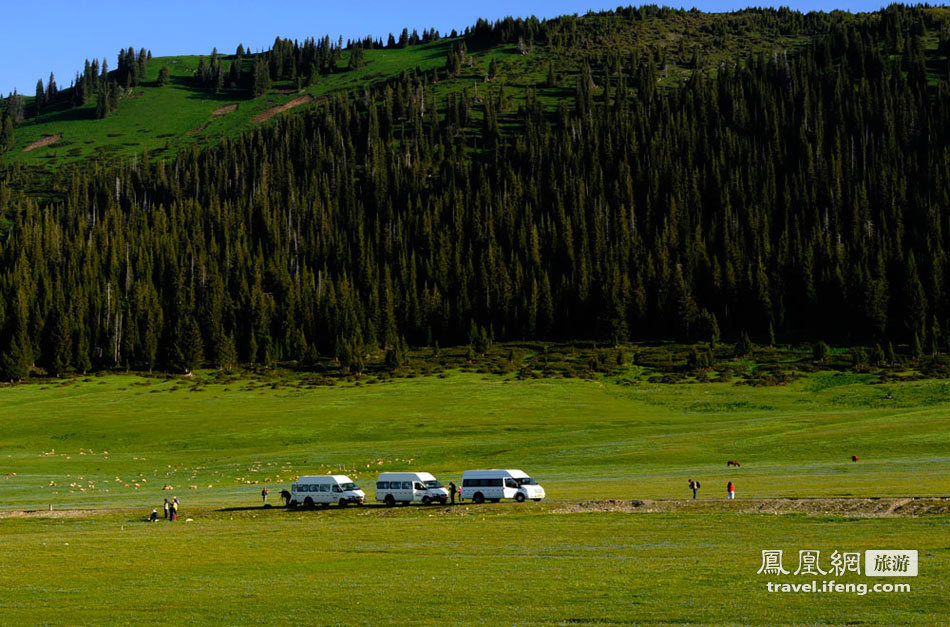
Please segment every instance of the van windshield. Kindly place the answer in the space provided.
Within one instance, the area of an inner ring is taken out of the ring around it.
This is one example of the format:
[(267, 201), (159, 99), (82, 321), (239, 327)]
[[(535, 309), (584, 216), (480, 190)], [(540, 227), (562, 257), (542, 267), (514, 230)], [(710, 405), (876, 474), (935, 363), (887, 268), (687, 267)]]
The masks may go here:
[(434, 489), (443, 487), (439, 481), (435, 480), (424, 481), (425, 488), (430, 489)]
[(516, 480), (519, 484), (520, 485), (537, 485), (537, 484), (534, 480), (529, 477), (525, 477), (523, 478), (517, 478)]
[(357, 490), (359, 489), (357, 485), (355, 483), (349, 482), (350, 483), (346, 483), (340, 484), (340, 488), (344, 491), (352, 491)]

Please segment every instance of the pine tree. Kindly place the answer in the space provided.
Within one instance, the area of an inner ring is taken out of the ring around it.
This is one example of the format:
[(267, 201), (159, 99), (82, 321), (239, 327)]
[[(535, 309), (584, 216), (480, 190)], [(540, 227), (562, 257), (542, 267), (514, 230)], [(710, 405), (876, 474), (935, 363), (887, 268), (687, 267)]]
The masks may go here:
[(252, 75), (252, 96), (256, 98), (264, 94), (269, 90), (271, 85), (270, 70), (262, 57), (259, 56), (255, 58)]
[(749, 336), (748, 333), (743, 332), (740, 336), (738, 341), (735, 346), (735, 357), (745, 357), (751, 354), (753, 350), (753, 345)]
[(46, 340), (43, 348), (44, 364), (48, 373), (53, 376), (60, 376), (72, 362), (72, 340), (68, 320), (60, 305), (54, 312), (48, 322), (49, 329), (46, 334)]
[(229, 335), (221, 334), (218, 339), (216, 350), (216, 359), (218, 367), (224, 372), (229, 373), (233, 371), (237, 365), (237, 355), (236, 348), (233, 336)]
[(34, 105), (34, 112), (36, 117), (38, 118), (45, 104), (46, 93), (44, 87), (42, 79), (38, 79), (36, 86)]
[(6, 152), (13, 149), (15, 143), (15, 135), (13, 121), (13, 117), (8, 112), (4, 112), (2, 119), (2, 125), (0, 125), (0, 153)]
[(198, 368), (203, 364), (204, 358), (204, 353), (203, 342), (199, 328), (193, 317), (189, 317), (184, 324), (184, 328), (182, 334), (182, 364), (185, 371), (191, 372)]
[(168, 85), (170, 81), (170, 68), (166, 65), (164, 65), (160, 68), (157, 80), (157, 84), (160, 88)]

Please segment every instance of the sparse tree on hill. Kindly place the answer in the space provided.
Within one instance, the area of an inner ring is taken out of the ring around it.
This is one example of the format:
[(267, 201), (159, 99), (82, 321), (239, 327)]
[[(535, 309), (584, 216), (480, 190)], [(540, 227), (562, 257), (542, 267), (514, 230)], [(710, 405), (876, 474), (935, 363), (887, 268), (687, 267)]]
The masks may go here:
[(352, 71), (362, 68), (365, 63), (364, 58), (364, 52), (361, 45), (355, 45), (351, 50), (348, 65), (348, 69)]
[(47, 82), (45, 101), (47, 103), (52, 103), (56, 97), (58, 92), (56, 83), (54, 77), (54, 75), (51, 71), (48, 83)]
[(16, 126), (20, 124), (25, 118), (26, 114), (25, 98), (15, 90), (7, 99), (6, 106), (6, 113), (11, 117), (13, 125)]
[(35, 116), (39, 116), (45, 103), (46, 92), (45, 91), (42, 79), (38, 79), (36, 86), (34, 105), (34, 110)]
[(166, 65), (159, 70), (157, 81), (158, 86), (162, 87), (168, 85), (170, 81), (170, 72), (169, 67)]
[(270, 73), (268, 65), (261, 55), (259, 55), (255, 58), (252, 75), (252, 96), (256, 98), (264, 94), (270, 89), (271, 83)]
[(0, 153), (9, 151), (13, 148), (15, 141), (15, 134), (12, 116), (8, 112), (4, 112), (2, 120), (2, 127), (0, 127)]

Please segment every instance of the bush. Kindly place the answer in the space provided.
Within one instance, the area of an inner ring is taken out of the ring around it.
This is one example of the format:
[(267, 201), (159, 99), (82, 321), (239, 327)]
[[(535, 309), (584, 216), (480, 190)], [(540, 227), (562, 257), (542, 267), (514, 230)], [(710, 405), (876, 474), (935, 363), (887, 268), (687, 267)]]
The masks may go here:
[(744, 357), (752, 353), (753, 349), (753, 345), (749, 336), (747, 333), (742, 333), (739, 339), (735, 346), (735, 357)]
[(813, 345), (812, 351), (812, 355), (814, 360), (819, 361), (823, 361), (827, 360), (830, 354), (830, 348), (828, 344), (823, 341), (820, 341)]

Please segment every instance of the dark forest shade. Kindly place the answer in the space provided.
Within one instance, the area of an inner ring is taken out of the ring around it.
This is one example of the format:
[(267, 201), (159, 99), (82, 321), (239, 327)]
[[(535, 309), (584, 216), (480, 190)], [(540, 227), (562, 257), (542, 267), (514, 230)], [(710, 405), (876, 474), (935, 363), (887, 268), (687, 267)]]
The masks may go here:
[[(319, 353), (355, 362), (368, 346), (389, 348), (398, 361), (406, 344), (478, 344), (491, 339), (590, 337), (610, 341), (653, 339), (773, 341), (793, 339), (941, 348), (950, 336), (947, 281), (950, 228), (950, 100), (945, 71), (930, 83), (920, 37), (941, 28), (925, 10), (900, 10), (867, 19), (840, 14), (828, 34), (798, 52), (746, 59), (719, 67), (713, 79), (698, 73), (677, 89), (656, 90), (658, 61), (651, 56), (595, 60), (553, 114), (530, 91), (514, 125), (503, 128), (504, 88), (491, 85), (428, 107), (430, 74), (409, 74), (358, 96), (336, 95), (318, 107), (168, 163), (142, 158), (114, 169), (96, 164), (74, 174), (63, 197), (39, 201), (0, 187), (6, 217), (13, 222), (2, 248), (0, 279), (0, 376), (20, 375), (33, 362), (61, 372), (67, 360), (80, 372), (94, 365), (181, 370), (205, 363), (304, 361)], [(486, 28), (469, 33), (472, 46), (489, 37), (541, 39), (543, 34)]]

